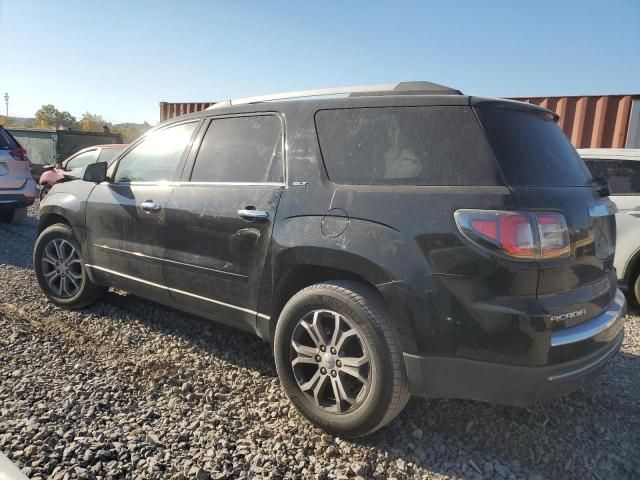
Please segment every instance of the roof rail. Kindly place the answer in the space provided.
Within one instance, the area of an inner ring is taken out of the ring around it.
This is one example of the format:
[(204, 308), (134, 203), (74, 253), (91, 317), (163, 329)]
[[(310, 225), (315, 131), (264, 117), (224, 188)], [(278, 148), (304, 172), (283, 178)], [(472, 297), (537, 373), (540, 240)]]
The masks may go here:
[(370, 85), (360, 86), (329, 88), (299, 91), (244, 98), (219, 102), (207, 108), (207, 110), (230, 106), (299, 98), (317, 97), (338, 95), (361, 96), (404, 95), (462, 95), (461, 91), (435, 83), (423, 81), (415, 82), (402, 82), (391, 84)]

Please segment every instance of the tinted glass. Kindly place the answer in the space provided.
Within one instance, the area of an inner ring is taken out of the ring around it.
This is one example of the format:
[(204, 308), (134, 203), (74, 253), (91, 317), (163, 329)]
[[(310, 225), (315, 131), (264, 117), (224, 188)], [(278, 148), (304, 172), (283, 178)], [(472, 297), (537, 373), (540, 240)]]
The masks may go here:
[(91, 151), (83, 153), (72, 158), (66, 163), (65, 168), (70, 169), (81, 168), (95, 161), (95, 156), (96, 150), (91, 150)]
[(479, 107), (477, 111), (508, 184), (515, 186), (583, 186), (591, 182), (591, 177), (582, 160), (563, 132), (553, 120), (530, 113), (499, 108)]
[(192, 134), (197, 124), (193, 122), (162, 129), (150, 134), (124, 156), (118, 163), (114, 181), (119, 182), (143, 181), (151, 182), (172, 180), (182, 156), (190, 142)]
[(388, 108), (373, 108), (326, 110), (317, 112), (316, 123), (322, 154), (329, 178), (336, 183), (368, 185), (395, 184), (403, 185), (496, 185), (500, 181), (491, 150), (472, 110), (467, 107), (392, 107)]
[(611, 159), (607, 160), (597, 159), (585, 159), (585, 163), (589, 169), (593, 177), (602, 177), (608, 182), (612, 195), (621, 195), (640, 194), (640, 161)]
[(283, 182), (282, 157), (282, 124), (277, 116), (256, 116), (219, 119), (214, 120), (210, 123), (199, 150), (190, 180), (200, 182)]
[(122, 149), (116, 148), (103, 148), (98, 158), (97, 162), (106, 162), (110, 166), (117, 157), (122, 151)]
[(14, 148), (16, 142), (14, 140), (12, 136), (8, 132), (1, 128), (0, 129), (0, 147), (1, 149), (5, 149)]

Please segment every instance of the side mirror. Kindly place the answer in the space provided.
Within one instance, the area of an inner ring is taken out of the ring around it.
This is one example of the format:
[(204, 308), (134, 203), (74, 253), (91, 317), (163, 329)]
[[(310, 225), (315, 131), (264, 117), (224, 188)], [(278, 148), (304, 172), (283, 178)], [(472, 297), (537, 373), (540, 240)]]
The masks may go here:
[(88, 165), (83, 168), (81, 178), (85, 181), (97, 183), (103, 182), (107, 180), (107, 169), (108, 165), (107, 162), (100, 162), (94, 163)]

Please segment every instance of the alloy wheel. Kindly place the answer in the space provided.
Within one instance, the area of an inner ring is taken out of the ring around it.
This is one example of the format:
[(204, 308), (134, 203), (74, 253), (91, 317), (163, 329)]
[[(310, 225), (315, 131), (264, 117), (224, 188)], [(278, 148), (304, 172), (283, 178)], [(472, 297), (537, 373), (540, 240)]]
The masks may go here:
[(342, 414), (348, 413), (358, 408), (365, 400), (370, 388), (371, 380), (371, 365), (370, 356), (365, 342), (352, 320), (332, 310), (314, 310), (303, 316), (298, 322), (293, 331), (290, 352), (291, 364), (297, 384), (304, 394), (318, 406), (333, 413)]
[(47, 243), (43, 251), (41, 263), (43, 275), (52, 293), (61, 298), (70, 298), (77, 294), (82, 287), (83, 279), (83, 266), (79, 252), (69, 241), (62, 239), (54, 239)]

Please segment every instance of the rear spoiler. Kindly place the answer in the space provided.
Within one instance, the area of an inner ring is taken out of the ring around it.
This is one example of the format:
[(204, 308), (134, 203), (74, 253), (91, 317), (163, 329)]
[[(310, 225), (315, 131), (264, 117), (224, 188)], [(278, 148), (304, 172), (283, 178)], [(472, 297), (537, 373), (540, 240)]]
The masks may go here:
[(543, 116), (557, 123), (560, 117), (554, 112), (546, 108), (542, 107), (536, 105), (518, 101), (498, 98), (474, 97), (470, 97), (469, 102), (471, 106), (487, 107), (498, 108), (521, 111)]

